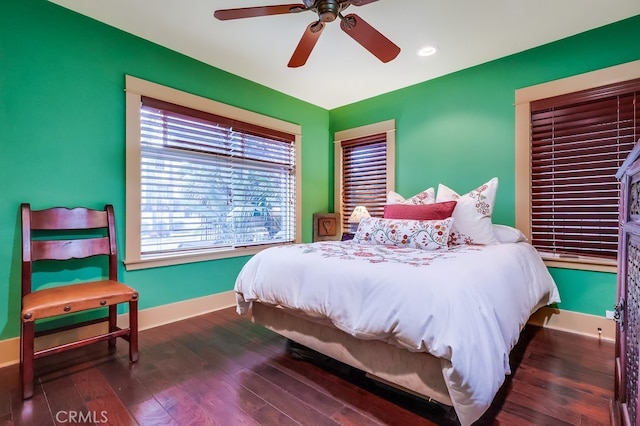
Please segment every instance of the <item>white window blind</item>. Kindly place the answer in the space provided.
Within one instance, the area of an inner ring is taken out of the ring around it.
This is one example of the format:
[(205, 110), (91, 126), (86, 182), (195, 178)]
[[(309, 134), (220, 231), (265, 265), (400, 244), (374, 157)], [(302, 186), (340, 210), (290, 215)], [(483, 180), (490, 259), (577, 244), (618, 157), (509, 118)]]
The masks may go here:
[(532, 144), (531, 148), (532, 238), (533, 245), (539, 250), (562, 256), (591, 256), (615, 259), (617, 255), (619, 187), (615, 174), (640, 136), (640, 109), (637, 104), (640, 97), (640, 79), (537, 101), (531, 103)]
[(141, 256), (197, 250), (226, 249), (255, 245), (291, 242), (295, 240), (295, 154), (294, 135), (229, 119), (143, 96), (141, 108)]
[(356, 206), (364, 205), (373, 217), (382, 217), (386, 201), (387, 185), (387, 146), (386, 133), (359, 138), (342, 142), (342, 207), (343, 229), (349, 229), (348, 219)]

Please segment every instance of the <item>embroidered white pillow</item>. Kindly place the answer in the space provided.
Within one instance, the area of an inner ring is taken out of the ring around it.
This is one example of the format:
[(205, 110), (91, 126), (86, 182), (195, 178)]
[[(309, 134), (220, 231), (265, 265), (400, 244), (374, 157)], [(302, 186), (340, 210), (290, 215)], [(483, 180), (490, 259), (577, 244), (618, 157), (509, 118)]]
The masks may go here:
[(354, 242), (368, 244), (391, 245), (407, 248), (411, 248), (425, 250), (446, 250), (448, 246), (449, 235), (454, 218), (450, 218), (439, 220), (433, 220), (387, 219), (370, 217), (362, 220), (353, 239)]
[(433, 187), (431, 187), (407, 199), (406, 199), (399, 194), (393, 191), (388, 191), (386, 204), (407, 204), (418, 205), (431, 204), (435, 203), (435, 191)]
[(445, 185), (439, 184), (436, 201), (441, 202), (455, 200), (457, 203), (452, 216), (455, 220), (450, 236), (449, 245), (480, 244), (495, 244), (499, 243), (495, 235), (491, 218), (498, 186), (498, 178), (496, 177), (486, 183), (464, 195), (460, 195)]

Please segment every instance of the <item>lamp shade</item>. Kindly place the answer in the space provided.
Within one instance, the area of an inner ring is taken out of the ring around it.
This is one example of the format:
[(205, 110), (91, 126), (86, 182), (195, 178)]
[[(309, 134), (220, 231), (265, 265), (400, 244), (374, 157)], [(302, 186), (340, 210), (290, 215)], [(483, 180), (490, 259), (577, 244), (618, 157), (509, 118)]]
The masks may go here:
[(351, 214), (348, 220), (349, 223), (359, 223), (363, 218), (370, 217), (370, 215), (366, 207), (364, 206), (356, 206), (352, 213)]

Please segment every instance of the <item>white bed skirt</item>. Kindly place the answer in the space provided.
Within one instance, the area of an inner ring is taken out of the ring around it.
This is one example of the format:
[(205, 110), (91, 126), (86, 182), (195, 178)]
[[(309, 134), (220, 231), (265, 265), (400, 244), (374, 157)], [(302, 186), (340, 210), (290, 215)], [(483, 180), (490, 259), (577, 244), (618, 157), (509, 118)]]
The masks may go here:
[(411, 352), (380, 341), (358, 339), (330, 325), (324, 325), (277, 307), (273, 307), (259, 303), (252, 303), (252, 321), (300, 344), (367, 373), (373, 378), (429, 400), (434, 400), (446, 406), (452, 405), (443, 377), (441, 360), (425, 352)]

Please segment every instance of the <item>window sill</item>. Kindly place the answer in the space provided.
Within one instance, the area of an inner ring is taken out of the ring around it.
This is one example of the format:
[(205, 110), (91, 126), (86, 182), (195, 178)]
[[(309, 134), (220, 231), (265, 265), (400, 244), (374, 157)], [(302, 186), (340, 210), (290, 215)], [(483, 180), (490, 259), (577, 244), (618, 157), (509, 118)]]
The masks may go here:
[(546, 253), (540, 253), (541, 256), (546, 266), (549, 267), (581, 270), (612, 273), (617, 273), (617, 262), (614, 260), (580, 257), (563, 257)]
[(233, 249), (213, 250), (206, 250), (194, 252), (167, 255), (163, 256), (155, 256), (151, 258), (135, 259), (124, 259), (125, 270), (129, 271), (168, 266), (223, 259), (254, 255), (267, 248), (278, 246), (283, 244), (273, 244), (271, 245), (264, 245)]

